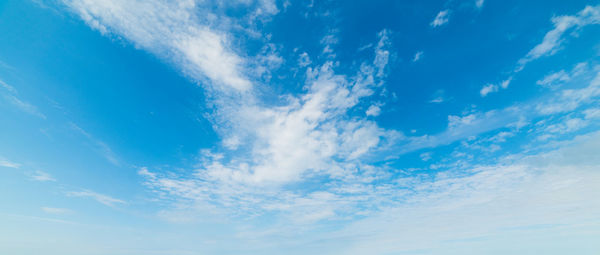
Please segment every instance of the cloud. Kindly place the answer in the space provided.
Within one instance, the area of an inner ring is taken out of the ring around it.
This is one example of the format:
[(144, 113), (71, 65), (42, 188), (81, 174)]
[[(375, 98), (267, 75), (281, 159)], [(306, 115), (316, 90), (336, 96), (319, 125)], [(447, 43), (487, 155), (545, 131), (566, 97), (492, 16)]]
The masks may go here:
[(498, 90), (498, 86), (494, 84), (487, 84), (480, 90), (480, 94), (483, 98), (484, 97), (491, 93), (499, 91)]
[(302, 52), (304, 53), (300, 54), (298, 61), (298, 65), (301, 67), (305, 67), (311, 64), (312, 63), (309, 56), (306, 52)]
[[(206, 77), (217, 85), (206, 88), (215, 111), (207, 117), (218, 127), (217, 131), (224, 140), (222, 148), (203, 151), (198, 165), (191, 175), (167, 175), (144, 169), (138, 173), (147, 180), (146, 185), (156, 192), (166, 194), (177, 200), (192, 201), (189, 206), (200, 204), (217, 209), (223, 207), (248, 213), (259, 213), (270, 208), (286, 208), (294, 203), (303, 206), (319, 204), (302, 201), (337, 197), (322, 193), (302, 192), (298, 193), (285, 191), (280, 187), (327, 176), (333, 180), (360, 179), (359, 175), (371, 176), (376, 174), (367, 166), (362, 166), (359, 161), (375, 156), (374, 152), (380, 150), (402, 135), (398, 132), (385, 130), (365, 116), (353, 117), (347, 113), (358, 108), (359, 103), (375, 93), (382, 86), (390, 58), (390, 31), (384, 30), (377, 34), (378, 40), (374, 48), (373, 59), (361, 63), (353, 74), (336, 74), (336, 63), (328, 60), (335, 57), (333, 47), (338, 41), (336, 29), (332, 30), (321, 40), (327, 62), (312, 66), (306, 60), (299, 63), (306, 66), (304, 91), (298, 95), (283, 95), (275, 105), (263, 102), (253, 89), (251, 80), (244, 73), (253, 57), (242, 57), (231, 46), (236, 37), (232, 37), (228, 30), (237, 30), (239, 21), (223, 17), (220, 7), (204, 8), (211, 3), (189, 1), (176, 3), (167, 1), (97, 1), (72, 0), (64, 2), (89, 25), (102, 32), (120, 36), (132, 42), (138, 47), (169, 59), (195, 79)], [(91, 139), (105, 155), (112, 155), (112, 151), (79, 127), (73, 124), (74, 129)], [(324, 212), (310, 216), (306, 220), (318, 220), (332, 213)], [(279, 196), (282, 201), (277, 205), (273, 204)], [(204, 16), (216, 19), (207, 21)], [(257, 201), (271, 201), (262, 204)], [(233, 88), (234, 94), (226, 87)], [(93, 196), (87, 193), (78, 195)]]
[(413, 56), (412, 62), (417, 62), (417, 61), (421, 60), (421, 59), (423, 56), (424, 52), (422, 51), (417, 51), (419, 52), (415, 53), (414, 58)]
[(43, 181), (57, 181), (51, 175), (45, 172), (41, 171), (36, 171), (33, 173), (29, 174), (29, 175), (33, 180), (45, 182)]
[[(173, 62), (183, 69), (185, 73), (198, 80), (202, 80), (206, 77), (215, 84), (215, 88), (221, 90), (232, 88), (237, 91), (245, 91), (251, 88), (252, 84), (243, 74), (244, 65), (248, 64), (229, 47), (230, 38), (226, 33), (217, 31), (209, 27), (212, 17), (209, 12), (203, 10), (220, 7), (218, 3), (208, 3), (192, 1), (185, 1), (173, 2), (160, 0), (144, 1), (106, 1), (76, 0), (64, 0), (63, 2), (74, 12), (78, 14), (87, 24), (105, 34), (113, 33), (130, 41), (139, 47), (154, 53)], [(272, 14), (277, 12), (272, 1), (263, 1), (257, 12), (264, 14)], [(259, 13), (250, 13), (251, 16)]]
[(561, 70), (561, 71), (550, 74), (546, 76), (541, 80), (539, 80), (536, 82), (538, 85), (547, 86), (556, 85), (554, 84), (565, 82), (570, 80), (570, 78), (568, 74), (563, 70)]
[(576, 65), (570, 72), (566, 72), (563, 70), (549, 74), (540, 80), (537, 81), (536, 84), (546, 87), (551, 88), (555, 88), (560, 85), (571, 80), (571, 79), (576, 77), (586, 72), (588, 64), (584, 62)]
[(560, 50), (560, 46), (564, 41), (564, 35), (567, 31), (579, 29), (586, 26), (594, 24), (600, 24), (600, 6), (586, 6), (585, 8), (572, 17), (568, 15), (553, 17), (552, 21), (555, 27), (546, 34), (541, 42), (528, 52), (526, 56), (522, 58), (518, 61), (519, 65), (516, 71), (519, 71), (524, 68), (525, 64), (541, 57), (553, 55)]
[(1, 157), (0, 158), (0, 167), (14, 168), (16, 169), (20, 167), (21, 165), (21, 164), (10, 161)]
[[(568, 15), (552, 17), (552, 21), (554, 25), (553, 29), (546, 33), (541, 43), (532, 48), (526, 55), (517, 61), (517, 67), (513, 70), (510, 78), (504, 81), (510, 81), (513, 75), (523, 70), (526, 64), (541, 57), (553, 55), (561, 49), (561, 44), (565, 41), (564, 34), (569, 31), (577, 30), (589, 25), (600, 24), (600, 6), (586, 6), (583, 10), (572, 16)], [(539, 85), (548, 86), (554, 88), (554, 83), (558, 83), (566, 81), (571, 78), (560, 72), (552, 74), (537, 82)], [(498, 85), (488, 84), (479, 91), (483, 98), (490, 93), (497, 92), (499, 89)], [(585, 69), (585, 66), (580, 66), (573, 69), (574, 73), (578, 69)]]
[(126, 202), (122, 200), (118, 199), (91, 191), (87, 190), (83, 190), (85, 191), (78, 191), (66, 192), (67, 196), (74, 197), (79, 197), (90, 198), (95, 200), (98, 202), (108, 206), (113, 207), (117, 205), (115, 204), (126, 204)]
[(586, 119), (596, 119), (600, 118), (600, 108), (591, 108), (589, 109), (585, 109), (587, 110), (583, 111), (584, 114)]
[(447, 145), (456, 141), (511, 125), (515, 126), (520, 126), (522, 122), (527, 122), (534, 118), (566, 113), (576, 110), (585, 105), (592, 105), (597, 102), (597, 98), (600, 94), (600, 74), (597, 67), (592, 68), (588, 68), (579, 75), (580, 79), (561, 90), (555, 92), (550, 96), (541, 100), (537, 100), (525, 103), (513, 105), (503, 109), (492, 110), (485, 112), (474, 112), (460, 116), (448, 115), (448, 125), (446, 130), (435, 135), (412, 136), (405, 137), (404, 142), (397, 145), (398, 149), (401, 153), (409, 152), (425, 148), (432, 148), (443, 145)]
[(373, 66), (377, 69), (376, 73), (376, 77), (383, 78), (385, 74), (385, 68), (388, 64), (390, 56), (389, 48), (391, 43), (389, 38), (390, 32), (385, 29), (378, 33), (379, 40), (376, 46), (375, 51), (375, 58), (373, 61)]
[[(374, 61), (364, 61), (353, 75), (340, 75), (335, 72), (334, 63), (329, 61), (319, 66), (308, 67), (306, 73), (305, 92), (298, 95), (286, 95), (283, 102), (274, 107), (260, 106), (243, 100), (235, 105), (223, 105), (220, 117), (229, 129), (221, 129), (225, 137), (235, 136), (241, 143), (236, 151), (203, 151), (199, 166), (191, 175), (170, 175), (142, 168), (138, 173), (146, 179), (146, 185), (158, 193), (180, 200), (180, 204), (206, 205), (217, 212), (223, 208), (231, 215), (263, 214), (276, 212), (297, 215), (296, 220), (300, 222), (320, 221), (325, 218), (338, 217), (339, 213), (348, 214), (355, 210), (351, 205), (358, 203), (357, 198), (342, 197), (339, 192), (356, 192), (371, 189), (348, 184), (374, 178), (377, 174), (371, 166), (361, 163), (390, 144), (401, 137), (400, 133), (383, 129), (365, 117), (376, 115), (379, 104), (372, 104), (367, 116), (349, 116), (348, 112), (359, 107), (360, 102), (372, 95), (381, 86), (389, 56), (388, 44), (388, 32), (378, 33), (378, 42), (374, 50)], [(319, 191), (299, 190), (293, 191), (282, 188), (288, 185), (311, 182), (321, 178), (330, 179), (331, 187)], [(321, 205), (328, 203), (329, 207), (325, 208)]]
[[(442, 162), (435, 172), (416, 176), (403, 169), (395, 169), (386, 164), (385, 158), (425, 148), (437, 147), (526, 121), (551, 112), (534, 111), (538, 105), (563, 102), (546, 101), (514, 106), (503, 109), (449, 116), (447, 129), (437, 134), (405, 137), (401, 132), (384, 129), (367, 117), (375, 115), (379, 107), (368, 100), (382, 88), (391, 57), (389, 31), (378, 32), (378, 43), (373, 42), (373, 60), (357, 61), (356, 70), (340, 73), (333, 49), (338, 39), (334, 30), (322, 38), (325, 63), (311, 63), (307, 53), (300, 55), (298, 65), (306, 68), (303, 91), (296, 95), (282, 95), (274, 105), (261, 101), (253, 89), (255, 84), (246, 73), (246, 69), (261, 58), (252, 59), (232, 47), (236, 42), (227, 29), (235, 29), (220, 20), (219, 16), (206, 11), (199, 2), (137, 1), (124, 2), (66, 1), (68, 5), (90, 25), (102, 32), (121, 36), (142, 48), (172, 61), (195, 79), (202, 80), (204, 76), (216, 85), (206, 88), (215, 111), (209, 116), (223, 140), (222, 147), (202, 151), (193, 170), (179, 172), (157, 171), (144, 167), (138, 171), (148, 188), (169, 204), (169, 208), (160, 211), (158, 215), (172, 220), (191, 221), (204, 214), (238, 216), (244, 219), (263, 216), (275, 222), (265, 232), (277, 234), (322, 222), (343, 222), (364, 218), (341, 231), (318, 239), (353, 238), (361, 234), (361, 229), (377, 238), (353, 242), (354, 252), (379, 253), (400, 249), (421, 249), (430, 247), (426, 243), (481, 236), (504, 225), (515, 227), (523, 226), (518, 217), (506, 219), (528, 199), (533, 199), (542, 208), (552, 211), (552, 218), (537, 217), (534, 223), (563, 222), (555, 216), (579, 207), (568, 203), (567, 199), (593, 190), (598, 178), (590, 169), (558, 164), (544, 168), (526, 160), (465, 167), (462, 161)], [(91, 198), (110, 206), (126, 202), (90, 191), (68, 192), (69, 196)], [(268, 47), (263, 56), (265, 68), (279, 64), (276, 48)], [(443, 10), (430, 25), (437, 28), (448, 22), (450, 10)], [(446, 229), (438, 227), (473, 217), (469, 212), (476, 212), (474, 224), (454, 224)], [(491, 87), (484, 95), (509, 87), (508, 79)], [(561, 199), (558, 207), (551, 207), (546, 196), (556, 195)], [(548, 216), (528, 206), (523, 216), (534, 215)], [(416, 229), (419, 234), (402, 232), (402, 238), (392, 234), (407, 228)], [(100, 151), (110, 156), (112, 152), (104, 143), (97, 143)], [(577, 201), (578, 205), (597, 213), (597, 207)], [(499, 143), (510, 135), (499, 135), (490, 141)], [(593, 101), (591, 97), (576, 99), (577, 104)], [(573, 92), (559, 91), (564, 95), (582, 94), (573, 88)], [(432, 160), (428, 153), (419, 153), (423, 160)], [(75, 126), (77, 130), (95, 142), (88, 133)], [(570, 127), (577, 127), (577, 120), (570, 120)], [(595, 85), (585, 88), (593, 95)], [(274, 13), (274, 4), (264, 11)], [(385, 218), (392, 219), (391, 224), (385, 224)], [(374, 244), (377, 250), (366, 252)], [(487, 209), (499, 213), (486, 214)], [(363, 116), (364, 106), (369, 108)], [(583, 175), (590, 178), (578, 180)]]
[(486, 97), (488, 94), (497, 92), (501, 89), (505, 89), (509, 87), (511, 80), (512, 82), (512, 77), (509, 78), (503, 81), (499, 84), (488, 84), (482, 87), (481, 91), (480, 89), (480, 94), (482, 97)]
[(367, 110), (366, 112), (365, 112), (367, 116), (378, 116), (380, 114), (381, 110), (379, 106), (375, 105), (371, 105)]
[(0, 80), (0, 85), (4, 90), (3, 95), (6, 101), (10, 103), (16, 107), (20, 110), (24, 112), (43, 119), (46, 119), (46, 116), (38, 110), (36, 106), (22, 100), (17, 96), (18, 92), (15, 88)]
[[(377, 214), (351, 224), (335, 233), (330, 233), (318, 239), (338, 239), (350, 245), (345, 250), (337, 251), (347, 254), (385, 254), (391, 252), (411, 252), (417, 250), (423, 254), (435, 254), (452, 250), (459, 254), (470, 252), (477, 247), (485, 246), (487, 251), (495, 251), (509, 240), (517, 241), (527, 235), (536, 234), (551, 234), (544, 238), (542, 242), (517, 242), (522, 247), (547, 247), (548, 243), (559, 242), (566, 236), (576, 236), (581, 231), (586, 231), (581, 224), (595, 217), (600, 211), (600, 204), (593, 198), (599, 194), (596, 183), (600, 180), (600, 174), (597, 170), (600, 166), (600, 162), (593, 151), (600, 147), (600, 133), (593, 133), (575, 138), (571, 145), (552, 151), (530, 156), (519, 155), (519, 159), (497, 165), (481, 166), (463, 170), (456, 169), (440, 174), (430, 181), (420, 180), (414, 189), (419, 191), (412, 194), (405, 202), (389, 208)], [(566, 246), (558, 246), (560, 251), (565, 251)], [(466, 171), (471, 174), (463, 175)]]
[(71, 128), (79, 133), (88, 139), (93, 144), (93, 148), (99, 153), (108, 161), (114, 165), (116, 166), (120, 166), (120, 163), (117, 157), (110, 147), (105, 143), (102, 141), (97, 139), (86, 131), (77, 125), (71, 122), (69, 124)]
[(536, 106), (536, 111), (542, 114), (554, 114), (566, 112), (574, 110), (578, 108), (582, 105), (588, 104), (595, 101), (596, 97), (600, 94), (600, 72), (598, 72), (598, 67), (594, 67), (595, 70), (591, 70), (581, 75), (591, 80), (587, 86), (576, 88), (570, 88), (559, 91), (556, 95), (546, 102), (541, 103)]
[(449, 10), (443, 10), (439, 12), (434, 19), (430, 24), (433, 27), (437, 27), (441, 26), (445, 24), (449, 21)]

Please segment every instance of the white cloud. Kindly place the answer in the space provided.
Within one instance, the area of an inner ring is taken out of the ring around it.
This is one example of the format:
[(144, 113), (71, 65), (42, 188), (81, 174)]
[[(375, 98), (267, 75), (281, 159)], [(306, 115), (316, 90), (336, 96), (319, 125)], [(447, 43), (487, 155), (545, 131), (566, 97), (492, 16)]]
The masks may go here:
[[(230, 39), (226, 34), (209, 28), (210, 22), (220, 22), (215, 20), (215, 16), (201, 11), (203, 7), (209, 9), (211, 3), (198, 2), (189, 0), (176, 2), (159, 0), (145, 1), (132, 0), (128, 1), (113, 0), (109, 1), (75, 0), (64, 0), (65, 4), (82, 18), (87, 24), (105, 34), (114, 33), (132, 42), (138, 47), (148, 50), (172, 61), (183, 68), (184, 72), (196, 79), (202, 80), (205, 76), (216, 84), (218, 89), (226, 89), (218, 86), (223, 85), (239, 91), (244, 91), (251, 88), (251, 83), (243, 74), (245, 61), (240, 57), (229, 47)], [(261, 10), (265, 13), (276, 13), (276, 9), (270, 1), (264, 1)]]
[(583, 105), (594, 101), (596, 97), (600, 95), (600, 72), (597, 71), (598, 67), (594, 67), (595, 70), (587, 71), (584, 76), (591, 76), (591, 80), (587, 86), (576, 88), (565, 89), (558, 92), (557, 95), (546, 102), (541, 103), (536, 106), (536, 110), (542, 114), (553, 114), (571, 111)]
[(591, 108), (584, 111), (583, 112), (584, 114), (586, 119), (596, 119), (600, 118), (600, 108)]
[(430, 24), (433, 27), (437, 27), (441, 26), (445, 24), (449, 21), (449, 10), (443, 10), (439, 12), (434, 19)]
[(536, 82), (538, 85), (547, 86), (549, 87), (558, 83), (569, 81), (570, 79), (569, 75), (563, 70), (561, 70), (561, 71), (550, 74), (546, 76), (541, 80), (539, 80)]
[(480, 89), (480, 94), (482, 97), (486, 97), (488, 94), (497, 92), (501, 89), (507, 89), (510, 84), (512, 80), (512, 77), (509, 77), (509, 78), (503, 81), (499, 84), (488, 84), (482, 87), (481, 91)]
[(306, 52), (302, 52), (304, 53), (300, 54), (298, 61), (298, 65), (301, 67), (305, 67), (311, 64), (312, 63), (309, 56)]
[[(586, 26), (594, 24), (600, 24), (600, 6), (586, 6), (585, 8), (573, 16), (566, 15), (553, 17), (554, 28), (546, 33), (541, 43), (532, 48), (525, 56), (518, 60), (517, 67), (513, 70), (513, 74), (522, 71), (526, 64), (541, 57), (553, 55), (561, 49), (561, 44), (565, 41), (564, 34), (568, 31), (580, 29)], [(566, 76), (566, 73), (557, 73), (548, 75), (543, 79), (537, 82), (539, 85), (548, 86), (554, 89), (558, 83), (568, 81), (571, 77)], [(486, 85), (480, 91), (482, 96), (498, 91), (497, 85)], [(577, 65), (572, 71), (574, 75), (578, 75), (586, 69), (586, 65)], [(512, 77), (506, 80), (511, 80)]]
[(20, 164), (18, 163), (13, 162), (8, 160), (1, 157), (0, 158), (0, 167), (14, 168), (16, 169), (20, 167)]
[(380, 114), (381, 110), (379, 106), (377, 105), (372, 105), (367, 109), (366, 114), (368, 116), (378, 116)]
[(50, 174), (45, 172), (41, 171), (38, 170), (33, 173), (29, 174), (29, 175), (33, 180), (40, 181), (56, 181)]
[(382, 78), (385, 74), (385, 69), (388, 64), (390, 56), (389, 48), (391, 43), (389, 38), (390, 32), (385, 29), (378, 33), (379, 40), (375, 49), (375, 59), (373, 60), (373, 64), (377, 71), (376, 72), (377, 77)]
[(87, 190), (83, 190), (85, 191), (80, 191), (66, 192), (67, 196), (74, 197), (79, 197), (90, 198), (95, 200), (98, 202), (111, 207), (115, 206), (117, 204), (126, 204), (126, 202), (122, 200), (118, 199), (102, 194)]
[[(228, 89), (217, 86), (209, 88), (215, 112), (210, 117), (224, 141), (223, 146), (236, 150), (234, 155), (224, 155), (204, 150), (200, 166), (193, 175), (180, 178), (176, 176), (156, 174), (146, 170), (139, 173), (148, 180), (148, 185), (158, 192), (164, 192), (180, 199), (188, 199), (205, 204), (214, 203), (226, 206), (234, 204), (241, 208), (263, 206), (255, 202), (262, 197), (273, 198), (280, 194), (268, 187), (306, 180), (318, 175), (327, 175), (334, 179), (355, 178), (361, 166), (356, 162), (400, 136), (397, 132), (384, 130), (366, 118), (352, 118), (347, 115), (361, 100), (373, 94), (382, 83), (390, 57), (388, 31), (384, 30), (378, 34), (378, 41), (373, 60), (362, 64), (354, 75), (341, 75), (334, 72), (335, 64), (331, 61), (315, 67), (307, 67), (305, 92), (298, 96), (284, 95), (275, 107), (265, 104), (252, 93), (228, 93)], [(226, 31), (235, 27), (204, 11), (200, 2), (188, 1), (175, 3), (167, 1), (104, 1), (70, 0), (65, 3), (91, 26), (105, 33), (113, 33), (133, 42), (137, 46), (160, 56), (166, 56), (194, 77), (205, 76), (215, 83), (221, 83), (239, 91), (249, 91), (251, 82), (244, 74), (244, 67), (248, 66), (249, 60), (241, 57), (231, 47), (233, 38)], [(332, 48), (338, 41), (335, 29), (322, 39), (327, 57), (335, 56)], [(88, 192), (70, 194), (93, 197), (110, 204), (119, 201), (103, 200)], [(112, 155), (111, 149), (96, 141), (100, 150), (106, 155)], [(309, 217), (314, 221), (331, 213), (323, 213)], [(75, 126), (74, 128), (89, 137), (86, 132)], [(286, 193), (290, 198), (299, 195)], [(319, 195), (311, 199), (328, 197)], [(300, 196), (300, 201), (308, 197)]]
[[(600, 180), (600, 160), (596, 152), (600, 146), (600, 133), (596, 132), (578, 137), (562, 148), (529, 156), (515, 154), (516, 158), (493, 165), (476, 166), (465, 169), (456, 168), (437, 174), (431, 179), (417, 177), (410, 180), (399, 180), (415, 192), (404, 194), (400, 201), (362, 219), (352, 222), (338, 230), (318, 234), (301, 243), (305, 247), (313, 247), (318, 250), (336, 243), (341, 248), (322, 254), (379, 254), (400, 253), (439, 254), (467, 254), (475, 252), (490, 254), (504, 254), (508, 251), (520, 252), (524, 250), (545, 251), (549, 254), (559, 254), (573, 252), (572, 239), (578, 236), (586, 236), (578, 253), (591, 254), (599, 247), (590, 237), (597, 233), (597, 224), (589, 222), (600, 214), (600, 202), (595, 198), (600, 195), (597, 184)], [(506, 243), (511, 243), (511, 248), (506, 250)]]
[(519, 60), (519, 66), (516, 71), (523, 69), (524, 65), (531, 61), (539, 58), (543, 56), (549, 56), (554, 54), (559, 50), (561, 45), (564, 41), (563, 35), (568, 31), (572, 29), (579, 29), (585, 26), (595, 24), (600, 24), (600, 6), (586, 6), (585, 8), (573, 16), (566, 15), (554, 17), (552, 20), (554, 27), (551, 31), (547, 32), (542, 41), (542, 42), (529, 51), (526, 56)]
[(414, 58), (413, 56), (412, 62), (417, 62), (417, 61), (421, 60), (421, 59), (423, 56), (424, 52), (422, 51), (417, 51), (419, 52), (415, 53)]
[(38, 117), (46, 120), (46, 116), (38, 110), (36, 106), (22, 100), (17, 96), (18, 92), (15, 88), (0, 80), (0, 85), (6, 92), (2, 93), (6, 101), (10, 103), (17, 108), (22, 111), (27, 113)]
[(563, 70), (549, 74), (540, 80), (535, 83), (542, 86), (551, 88), (555, 88), (561, 85), (566, 82), (568, 82), (573, 78), (580, 76), (582, 74), (587, 72), (588, 67), (587, 63), (583, 62), (576, 65), (570, 72), (566, 72)]
[(494, 84), (487, 84), (480, 90), (480, 94), (483, 98), (484, 97), (491, 93), (499, 91), (498, 90), (498, 86)]
[[(234, 211), (239, 210), (241, 214), (260, 213), (273, 210), (286, 211), (292, 208), (308, 212), (322, 204), (321, 199), (338, 197), (338, 193), (324, 188), (321, 193), (290, 192), (280, 189), (281, 185), (294, 185), (300, 182), (307, 182), (314, 178), (326, 176), (348, 190), (346, 182), (361, 182), (372, 178), (377, 173), (361, 161), (371, 157), (371, 153), (386, 147), (393, 140), (402, 136), (397, 132), (384, 130), (366, 117), (350, 117), (347, 113), (367, 97), (375, 93), (385, 75), (383, 71), (387, 64), (387, 31), (379, 34), (379, 42), (375, 50), (375, 60), (363, 63), (353, 76), (339, 75), (334, 72), (334, 62), (327, 62), (320, 66), (307, 68), (305, 88), (306, 92), (298, 96), (286, 95), (283, 102), (276, 107), (260, 106), (244, 100), (233, 105), (222, 106), (223, 110), (218, 117), (229, 129), (221, 129), (225, 137), (234, 134), (241, 143), (235, 155), (224, 155), (204, 150), (200, 165), (192, 176), (180, 177), (152, 172), (145, 168), (138, 173), (146, 178), (148, 186), (154, 190), (194, 204), (215, 204)], [(326, 217), (337, 216), (339, 211), (352, 212), (337, 209), (357, 202), (334, 198), (337, 204), (326, 210), (305, 214), (301, 221), (318, 221)], [(368, 112), (375, 115), (375, 107)], [(340, 187), (333, 185), (331, 189)]]

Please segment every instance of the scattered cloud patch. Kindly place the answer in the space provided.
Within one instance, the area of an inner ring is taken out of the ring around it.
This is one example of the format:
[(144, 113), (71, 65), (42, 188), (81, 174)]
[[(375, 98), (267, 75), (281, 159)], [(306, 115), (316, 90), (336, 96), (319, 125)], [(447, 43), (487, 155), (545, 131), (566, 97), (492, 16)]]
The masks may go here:
[(298, 65), (301, 67), (305, 67), (311, 64), (312, 63), (308, 54), (309, 53), (303, 52), (304, 53), (300, 54), (298, 61)]
[(372, 105), (367, 109), (366, 114), (368, 116), (378, 116), (380, 114), (381, 110), (379, 106), (377, 105)]
[(482, 87), (481, 91), (480, 89), (480, 94), (482, 97), (486, 97), (489, 94), (500, 91), (498, 90), (501, 89), (505, 89), (509, 87), (511, 80), (512, 82), (512, 77), (503, 81), (499, 84), (488, 84)]
[(448, 23), (450, 14), (448, 9), (447, 9), (439, 12), (434, 19), (430, 24), (430, 26), (435, 27), (433, 28), (441, 26), (447, 23)]

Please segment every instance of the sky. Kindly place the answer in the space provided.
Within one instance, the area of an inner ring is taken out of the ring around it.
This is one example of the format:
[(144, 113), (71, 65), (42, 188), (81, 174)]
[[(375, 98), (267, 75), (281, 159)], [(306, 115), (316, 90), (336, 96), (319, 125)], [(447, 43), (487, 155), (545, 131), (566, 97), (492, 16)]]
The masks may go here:
[(0, 11), (0, 253), (18, 255), (279, 254), (596, 254), (600, 249), (600, 9), (600, 1), (568, 0), (321, 1), (257, 0), (208, 1), (198, 0), (1, 0)]

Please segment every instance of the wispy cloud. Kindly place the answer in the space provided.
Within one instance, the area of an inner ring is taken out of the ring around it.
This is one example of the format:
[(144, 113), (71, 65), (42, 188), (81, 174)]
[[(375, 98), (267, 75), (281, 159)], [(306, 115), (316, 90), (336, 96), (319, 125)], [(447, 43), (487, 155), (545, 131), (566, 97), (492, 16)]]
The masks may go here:
[(82, 190), (84, 191), (77, 191), (67, 192), (66, 195), (72, 197), (79, 197), (90, 198), (95, 200), (98, 202), (111, 207), (115, 206), (118, 204), (126, 204), (126, 202), (122, 200), (115, 198), (102, 194), (87, 190)]
[(41, 171), (40, 172), (39, 170), (34, 172), (29, 174), (29, 175), (33, 180), (40, 181), (56, 181), (56, 179), (55, 179), (48, 173)]
[[(148, 50), (173, 62), (183, 69), (185, 73), (198, 80), (203, 80), (207, 78), (214, 84), (214, 88), (220, 90), (230, 88), (239, 91), (245, 91), (251, 88), (252, 84), (244, 75), (244, 67), (248, 62), (236, 54), (230, 47), (231, 37), (217, 28), (235, 21), (224, 16), (212, 16), (223, 18), (211, 21), (204, 14), (210, 14), (210, 10), (225, 8), (229, 5), (244, 5), (246, 1), (222, 3), (183, 1), (176, 3), (161, 0), (143, 1), (118, 1), (63, 0), (65, 4), (82, 18), (87, 24), (105, 34), (113, 33), (130, 41), (139, 47)], [(253, 12), (248, 12), (248, 17), (256, 18), (265, 15), (277, 14), (277, 9), (271, 1), (261, 1), (261, 5)]]
[(8, 160), (1, 157), (0, 158), (0, 165), (1, 167), (14, 168), (16, 169), (20, 167), (21, 165), (21, 164), (14, 162)]
[[(511, 73), (510, 77), (500, 84), (487, 84), (482, 87), (480, 91), (481, 96), (484, 97), (491, 93), (497, 92), (501, 89), (505, 89), (515, 74), (523, 70), (528, 63), (541, 57), (553, 55), (561, 49), (561, 45), (565, 40), (564, 36), (568, 31), (580, 29), (586, 26), (596, 24), (600, 24), (600, 6), (587, 6), (575, 15), (557, 16), (551, 19), (555, 27), (546, 33), (541, 43), (535, 46), (523, 57), (517, 61), (516, 67)], [(538, 84), (543, 85), (550, 85), (557, 82), (564, 81), (569, 78), (559, 72), (552, 74), (539, 81)], [(585, 68), (583, 65), (578, 68), (574, 68), (573, 72)], [(504, 87), (504, 82), (508, 82)]]
[(20, 110), (24, 112), (43, 119), (47, 119), (45, 115), (39, 111), (37, 107), (29, 103), (22, 100), (17, 96), (18, 94), (17, 90), (13, 87), (4, 82), (5, 81), (0, 80), (0, 87), (5, 90), (1, 93), (7, 102), (11, 103), (12, 105), (16, 107)]
[[(385, 210), (377, 215), (355, 223), (335, 234), (328, 235), (329, 238), (351, 238), (353, 245), (347, 248), (351, 254), (397, 252), (418, 250), (428, 254), (435, 254), (453, 246), (452, 241), (469, 239), (468, 250), (478, 245), (503, 245), (485, 237), (497, 235), (507, 230), (515, 241), (522, 235), (526, 235), (538, 226), (547, 227), (533, 232), (546, 233), (553, 232), (571, 235), (577, 233), (581, 222), (600, 212), (600, 205), (597, 201), (591, 202), (598, 191), (595, 183), (600, 180), (600, 174), (596, 170), (600, 163), (597, 157), (588, 149), (600, 146), (600, 134), (594, 133), (576, 138), (573, 145), (556, 150), (531, 156), (519, 156), (519, 159), (495, 165), (472, 167), (470, 171), (452, 171), (439, 175), (432, 181), (417, 180), (419, 192), (410, 197), (407, 203)], [(362, 238), (365, 234), (374, 238)], [(574, 155), (579, 155), (576, 160), (572, 160)], [(460, 173), (472, 172), (466, 176)], [(531, 243), (521, 245), (532, 247)], [(581, 206), (586, 210), (575, 209)], [(403, 217), (394, 217), (399, 214)]]
[(69, 123), (69, 124), (71, 128), (79, 133), (88, 139), (92, 144), (94, 149), (98, 151), (105, 159), (114, 165), (118, 166), (121, 164), (120, 163), (117, 157), (110, 147), (105, 143), (102, 141), (97, 139), (86, 131), (74, 123)]
[(570, 81), (571, 79), (576, 77), (584, 73), (588, 67), (588, 64), (584, 62), (585, 63), (580, 63), (575, 66), (570, 72), (565, 72), (565, 70), (561, 70), (547, 75), (541, 79), (536, 82), (539, 85), (550, 88), (555, 88), (566, 82)]
[(583, 10), (572, 16), (568, 15), (562, 16), (558, 16), (551, 19), (554, 24), (554, 28), (548, 32), (546, 34), (541, 42), (528, 52), (526, 56), (520, 59), (518, 63), (517, 71), (522, 70), (527, 63), (544, 56), (549, 56), (554, 54), (560, 50), (560, 46), (564, 41), (564, 34), (568, 31), (574, 29), (579, 29), (586, 26), (594, 24), (600, 24), (600, 6), (586, 6)]

